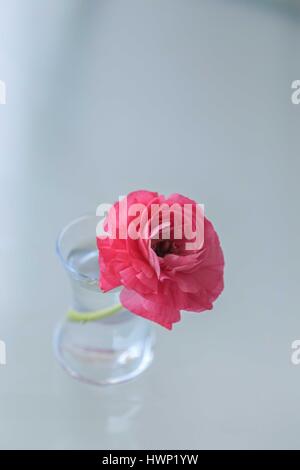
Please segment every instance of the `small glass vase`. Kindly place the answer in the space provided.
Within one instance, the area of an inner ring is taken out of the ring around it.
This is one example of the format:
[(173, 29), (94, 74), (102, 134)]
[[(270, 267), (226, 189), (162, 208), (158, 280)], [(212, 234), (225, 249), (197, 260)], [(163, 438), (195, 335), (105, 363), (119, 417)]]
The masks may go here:
[[(151, 322), (123, 309), (117, 313), (99, 320), (89, 321), (74, 321), (66, 317), (57, 326), (54, 337), (54, 348), (56, 357), (65, 370), (73, 377), (84, 382), (97, 385), (115, 384), (129, 380), (135, 377), (147, 368), (153, 359), (153, 332)], [(100, 219), (95, 216), (85, 216), (75, 220), (63, 229), (58, 238), (56, 249), (70, 280), (72, 292), (70, 308), (74, 311), (89, 314), (109, 307), (119, 303), (119, 291), (102, 293), (99, 288), (99, 275), (98, 252), (96, 244), (96, 226)]]

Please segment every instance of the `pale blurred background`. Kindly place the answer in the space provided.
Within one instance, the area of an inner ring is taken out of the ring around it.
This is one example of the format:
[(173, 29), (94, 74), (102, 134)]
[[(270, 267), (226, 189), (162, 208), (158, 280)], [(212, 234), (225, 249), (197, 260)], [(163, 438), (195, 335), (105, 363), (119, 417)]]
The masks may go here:
[[(7, 366), (0, 366), (0, 448), (100, 449), (191, 448), (300, 448), (299, 436), (300, 416), (300, 366), (291, 365), (291, 341), (300, 338), (299, 285), (299, 197), (299, 142), (300, 106), (291, 104), (291, 82), (300, 78), (300, 1), (187, 0), (0, 0), (0, 79), (7, 83), (7, 105), (0, 105), (0, 214), (2, 219), (0, 241), (0, 338), (7, 344)], [(64, 373), (54, 359), (52, 349), (53, 328), (68, 306), (68, 281), (54, 253), (55, 237), (62, 226), (77, 216), (94, 211), (100, 202), (113, 202), (118, 196), (140, 187), (168, 194), (178, 191), (205, 204), (207, 216), (213, 220), (221, 238), (226, 260), (226, 289), (212, 312), (200, 315), (184, 313), (182, 322), (171, 333), (158, 327), (156, 357), (150, 369), (132, 383), (98, 390), (75, 382)]]

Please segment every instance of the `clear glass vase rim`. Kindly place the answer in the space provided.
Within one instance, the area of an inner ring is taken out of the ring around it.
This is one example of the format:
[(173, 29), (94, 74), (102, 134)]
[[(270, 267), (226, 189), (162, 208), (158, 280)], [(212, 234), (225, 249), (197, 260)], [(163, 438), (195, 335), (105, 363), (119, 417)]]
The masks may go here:
[[(83, 280), (94, 281), (99, 281), (99, 277), (93, 277), (81, 272), (73, 267), (67, 260), (62, 251), (61, 247), (63, 238), (69, 230), (73, 226), (77, 224), (86, 220), (94, 218), (96, 220), (101, 218), (94, 214), (88, 213), (78, 217), (74, 219), (66, 225), (63, 228), (59, 233), (56, 240), (56, 252), (63, 265), (67, 271), (74, 275), (78, 278)], [(95, 225), (95, 241), (96, 239), (96, 223)]]

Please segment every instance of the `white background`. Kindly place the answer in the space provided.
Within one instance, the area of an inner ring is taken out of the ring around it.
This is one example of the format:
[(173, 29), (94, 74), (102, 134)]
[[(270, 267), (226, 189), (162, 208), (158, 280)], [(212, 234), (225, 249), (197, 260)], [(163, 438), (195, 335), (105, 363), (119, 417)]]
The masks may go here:
[[(198, 448), (299, 448), (300, 403), (300, 367), (291, 365), (291, 341), (300, 338), (299, 289), (299, 141), (300, 107), (291, 104), (291, 82), (300, 78), (300, 8), (277, 2), (226, 0), (88, 0), (0, 0), (0, 79), (7, 83), (7, 105), (0, 105), (0, 338), (7, 344), (7, 366), (0, 366), (0, 448)], [(99, 390), (75, 382), (62, 371), (52, 355), (52, 335), (55, 324), (64, 314), (69, 300), (68, 281), (54, 253), (55, 237), (62, 226), (77, 216), (94, 211), (100, 202), (112, 202), (120, 195), (141, 187), (163, 193), (180, 192), (205, 204), (207, 216), (212, 219), (221, 238), (226, 260), (225, 290), (212, 312), (199, 315), (187, 313), (171, 333), (159, 327), (155, 361), (149, 370), (132, 383)]]

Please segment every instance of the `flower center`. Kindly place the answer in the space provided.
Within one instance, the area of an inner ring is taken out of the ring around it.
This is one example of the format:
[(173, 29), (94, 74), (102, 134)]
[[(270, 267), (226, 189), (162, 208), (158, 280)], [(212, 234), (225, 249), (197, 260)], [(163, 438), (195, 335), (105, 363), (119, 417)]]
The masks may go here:
[(159, 257), (163, 257), (167, 254), (171, 252), (172, 252), (172, 241), (168, 240), (152, 240), (151, 242), (151, 246), (154, 251)]

